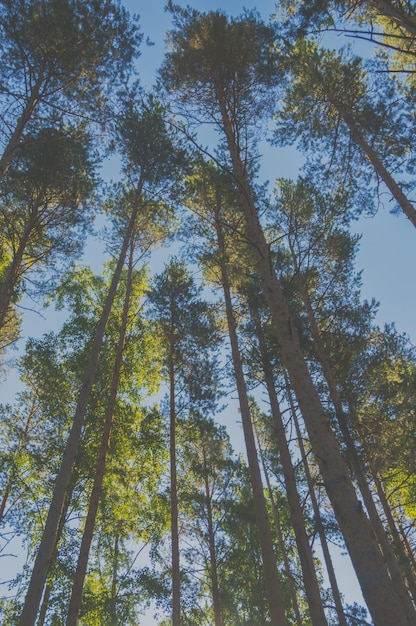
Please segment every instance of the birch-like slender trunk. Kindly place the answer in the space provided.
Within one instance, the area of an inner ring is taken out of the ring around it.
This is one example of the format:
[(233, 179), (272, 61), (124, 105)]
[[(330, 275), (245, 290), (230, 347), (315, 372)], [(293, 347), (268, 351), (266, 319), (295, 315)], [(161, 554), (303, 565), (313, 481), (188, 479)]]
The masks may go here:
[(214, 614), (214, 622), (215, 626), (224, 626), (222, 615), (221, 601), (218, 581), (217, 564), (215, 538), (213, 520), (212, 501), (209, 483), (207, 473), (206, 460), (204, 451), (204, 479), (205, 495), (207, 510), (207, 516), (208, 536), (210, 559), (210, 563), (209, 567), (211, 583)]
[(117, 626), (117, 583), (118, 579), (119, 559), (119, 536), (120, 535), (116, 534), (114, 541), (112, 577), (111, 591), (110, 604), (110, 621), (111, 625)]

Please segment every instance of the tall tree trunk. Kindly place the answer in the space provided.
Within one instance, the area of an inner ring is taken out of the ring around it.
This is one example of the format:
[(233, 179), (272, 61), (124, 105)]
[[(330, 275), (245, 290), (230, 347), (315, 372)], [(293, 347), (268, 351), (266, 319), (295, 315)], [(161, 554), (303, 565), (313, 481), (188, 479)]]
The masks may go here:
[(26, 125), (30, 119), (40, 98), (40, 91), (45, 79), (44, 76), (44, 70), (41, 68), (36, 82), (31, 91), (21, 115), (12, 134), (0, 160), (0, 180), (3, 178), (9, 168), (13, 154), (19, 144)]
[(335, 414), (347, 449), (347, 458), (351, 465), (361, 493), (372, 527), (380, 546), (394, 586), (402, 605), (408, 616), (410, 623), (416, 619), (415, 611), (401, 573), (400, 568), (388, 539), (379, 515), (354, 442), (351, 435), (347, 417), (344, 411), (342, 401), (320, 333), (306, 284), (299, 268), (293, 247), (291, 251), (300, 286), (300, 293), (308, 315), (308, 319), (317, 355), (322, 367), (325, 379), (327, 383), (331, 400), (335, 410)]
[(263, 332), (257, 312), (252, 307), (251, 311), (256, 328), (256, 332), (261, 356), (261, 361), (273, 418), (276, 440), (283, 472), (288, 503), (302, 569), (303, 579), (312, 622), (314, 626), (327, 624), (322, 602), (311, 549), (306, 531), (303, 513), (297, 489), (294, 469), (286, 437), (285, 429), (275, 388), (273, 372), (264, 339)]
[(118, 626), (117, 613), (117, 582), (118, 578), (119, 558), (119, 536), (117, 532), (114, 541), (114, 556), (113, 560), (112, 583), (111, 587), (110, 610), (110, 626)]
[(412, 203), (403, 192), (401, 188), (386, 168), (378, 155), (372, 147), (367, 142), (355, 123), (352, 117), (342, 105), (335, 100), (332, 100), (333, 105), (337, 108), (341, 117), (349, 128), (353, 140), (358, 144), (373, 167), (376, 173), (384, 183), (391, 193), (394, 198), (415, 228), (416, 226), (416, 209)]
[[(404, 557), (406, 560), (406, 566), (409, 570), (412, 583), (409, 582), (409, 586), (412, 590), (412, 594), (415, 604), (416, 602), (416, 587), (415, 583), (416, 569), (416, 564), (415, 551), (410, 544), (408, 536), (402, 522), (402, 520), (398, 519), (397, 524), (401, 538), (404, 553)], [(413, 522), (411, 522), (411, 527), (413, 526)]]
[(205, 495), (207, 510), (208, 536), (210, 559), (210, 575), (211, 581), (214, 616), (214, 622), (215, 626), (224, 626), (222, 615), (221, 603), (218, 580), (215, 540), (213, 521), (212, 502), (207, 472), (205, 453), (204, 449), (204, 477)]
[(297, 626), (301, 626), (303, 624), (298, 601), (295, 583), (293, 575), (290, 566), (289, 558), (284, 539), (280, 519), (279, 510), (275, 501), (268, 471), (266, 465), (262, 448), (254, 424), (254, 428), (257, 440), (263, 473), (265, 477), (268, 492), (273, 514), (274, 525), (278, 536), (279, 545), (283, 560), (295, 617)]
[(370, 5), (374, 6), (381, 14), (392, 19), (396, 24), (409, 32), (412, 37), (416, 37), (416, 16), (410, 14), (411, 10), (411, 5), (410, 1), (403, 4), (408, 5), (409, 9), (408, 13), (395, 7), (393, 3), (389, 0), (370, 0)]
[(241, 207), (245, 215), (247, 234), (255, 255), (257, 270), (262, 282), (262, 287), (269, 306), (282, 355), (306, 425), (313, 450), (319, 464), (324, 483), (345, 541), (365, 599), (376, 626), (412, 626), (393, 587), (376, 539), (356, 494), (345, 463), (302, 354), (298, 337), (280, 284), (277, 278), (269, 248), (264, 235), (254, 203), (247, 175), (226, 109), (222, 102), (221, 94), (217, 94), (221, 110), (224, 130), (232, 163), (234, 177), (238, 187)]
[(104, 305), (100, 319), (97, 325), (89, 359), (85, 373), (71, 429), (68, 438), (60, 469), (57, 476), (53, 495), (42, 538), (39, 547), (21, 616), (18, 622), (19, 626), (34, 626), (40, 601), (51, 561), (64, 502), (71, 478), (75, 458), (80, 440), (87, 407), (97, 371), (99, 358), (106, 327), (117, 289), (139, 209), (139, 193), (137, 192), (135, 204), (123, 240), (118, 261)]
[(171, 342), (171, 353), (169, 365), (170, 397), (170, 475), (171, 519), (172, 581), (172, 626), (180, 626), (181, 622), (180, 574), (179, 534), (178, 515), (177, 465), (176, 456), (176, 416), (175, 387), (175, 371), (173, 351), (173, 336)]
[(314, 489), (314, 483), (309, 466), (301, 432), (290, 388), (289, 381), (285, 372), (286, 388), (292, 417), (295, 427), (300, 452), (305, 472), (309, 494), (313, 508), (316, 527), (319, 535), (322, 550), (336, 610), (338, 618), (339, 626), (347, 626), (347, 624), (336, 576), (323, 524), (319, 506)]
[(53, 586), (53, 580), (48, 579), (45, 586), (39, 613), (38, 619), (35, 626), (44, 626), (48, 607), (49, 605), (50, 596), (52, 592)]
[(222, 283), (226, 307), (226, 311), (234, 371), (238, 394), (250, 475), (252, 488), (255, 513), (261, 548), (267, 595), (270, 610), (271, 622), (273, 626), (283, 626), (288, 624), (285, 615), (284, 605), (271, 532), (258, 460), (246, 386), (243, 370), (242, 361), (238, 345), (238, 340), (225, 259), (225, 249), (222, 232), (220, 226), (217, 221), (216, 227)]
[[(36, 626), (44, 626), (48, 609), (50, 596), (53, 589), (54, 581), (53, 565), (55, 562), (58, 555), (58, 549), (59, 543), (65, 524), (73, 489), (70, 486), (65, 502), (62, 514), (60, 521), (55, 544), (51, 561), (51, 565), (48, 572), (47, 579), (43, 594), (42, 601)], [(75, 486), (76, 480), (72, 480), (72, 486)], [(76, 471), (72, 474), (76, 475)]]
[(130, 251), (121, 324), (108, 402), (105, 413), (104, 426), (97, 462), (93, 486), (89, 502), (89, 506), (79, 553), (66, 622), (66, 626), (76, 626), (80, 608), (90, 549), (92, 541), (105, 472), (115, 411), (126, 339), (132, 284), (134, 245), (133, 238), (130, 243)]

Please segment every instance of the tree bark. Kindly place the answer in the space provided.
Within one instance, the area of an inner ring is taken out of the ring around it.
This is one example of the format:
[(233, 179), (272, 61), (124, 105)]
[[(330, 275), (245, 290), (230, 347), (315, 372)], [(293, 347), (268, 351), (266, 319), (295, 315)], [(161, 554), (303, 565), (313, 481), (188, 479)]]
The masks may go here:
[(381, 481), (373, 467), (371, 473), (373, 479), (376, 487), (377, 494), (384, 512), (394, 547), (397, 555), (398, 561), (400, 563), (405, 576), (414, 601), (416, 603), (416, 586), (415, 575), (410, 563), (409, 555), (407, 555), (399, 533), (397, 529), (394, 517)]
[[(416, 573), (416, 561), (414, 548), (410, 544), (406, 531), (401, 520), (397, 520), (397, 524), (399, 531), (399, 536), (401, 536), (401, 541), (403, 548), (403, 553), (406, 560), (406, 566), (409, 571), (409, 576), (406, 576), (409, 581), (409, 577), (412, 582), (409, 582), (409, 586), (411, 589), (414, 602), (416, 603), (416, 583), (415, 579)], [(411, 521), (411, 526), (413, 526), (413, 522)]]
[(133, 238), (130, 243), (130, 251), (126, 287), (121, 324), (108, 402), (105, 413), (104, 427), (96, 467), (94, 481), (90, 498), (88, 511), (83, 533), (67, 616), (66, 626), (76, 626), (80, 608), (90, 549), (92, 541), (106, 467), (107, 457), (109, 450), (115, 410), (126, 339), (132, 284), (134, 243)]
[(136, 201), (124, 237), (118, 261), (96, 330), (90, 356), (85, 373), (71, 429), (69, 434), (60, 469), (57, 476), (53, 495), (43, 534), (34, 565), (23, 609), (18, 624), (20, 626), (34, 626), (38, 609), (50, 564), (66, 494), (70, 483), (74, 462), (81, 436), (87, 407), (97, 371), (100, 353), (106, 327), (117, 289), (139, 208), (139, 193), (137, 193)]
[(209, 485), (205, 460), (205, 450), (204, 453), (204, 461), (205, 471), (204, 475), (205, 487), (205, 494), (207, 510), (208, 535), (210, 559), (210, 575), (211, 581), (214, 616), (214, 622), (215, 626), (224, 626), (222, 615), (221, 603), (218, 580), (217, 565), (214, 528), (213, 525), (212, 500)]
[(176, 458), (176, 413), (175, 390), (175, 372), (173, 350), (173, 336), (171, 342), (171, 352), (169, 366), (170, 396), (170, 474), (171, 508), (171, 534), (172, 566), (172, 626), (180, 626), (181, 622), (180, 574), (179, 534), (178, 515), (177, 465)]
[(399, 565), (389, 542), (379, 515), (358, 454), (349, 429), (348, 420), (343, 408), (340, 394), (326, 353), (307, 288), (296, 260), (296, 256), (292, 247), (292, 256), (295, 268), (300, 281), (300, 293), (307, 312), (310, 327), (317, 355), (322, 367), (325, 379), (327, 383), (331, 400), (335, 410), (335, 414), (346, 446), (348, 460), (351, 464), (356, 479), (374, 532), (377, 538), (397, 594), (407, 614), (410, 623), (416, 619), (415, 611), (401, 573)]
[(117, 586), (119, 563), (119, 536), (117, 533), (114, 539), (114, 554), (112, 574), (111, 596), (110, 599), (110, 622), (111, 626), (118, 626), (117, 613)]
[(14, 289), (19, 279), (19, 273), (22, 263), (24, 254), (30, 239), (33, 230), (36, 225), (36, 212), (33, 212), (30, 216), (18, 245), (17, 249), (8, 268), (3, 282), (0, 288), (0, 328), (3, 327), (6, 322)]
[[(50, 596), (52, 592), (54, 579), (53, 572), (53, 565), (58, 555), (58, 548), (60, 539), (63, 531), (72, 493), (72, 489), (70, 488), (66, 498), (60, 521), (55, 544), (51, 561), (51, 565), (48, 572), (47, 579), (42, 599), (42, 601), (36, 626), (44, 626), (48, 609)], [(71, 485), (75, 485), (75, 479)]]
[(352, 117), (340, 103), (331, 98), (332, 103), (338, 110), (341, 117), (349, 128), (353, 140), (358, 144), (373, 167), (375, 172), (385, 184), (394, 198), (413, 225), (416, 229), (416, 209), (404, 193), (401, 188), (388, 171), (378, 155), (375, 151), (364, 138), (355, 123)]
[[(395, 7), (394, 7), (392, 2), (388, 0), (370, 0), (370, 4), (374, 6), (383, 15), (390, 18), (399, 26), (407, 30), (412, 37), (416, 37), (416, 17), (399, 10)], [(385, 36), (388, 36), (387, 32)]]
[(231, 347), (233, 364), (239, 400), (252, 489), (255, 513), (261, 548), (267, 595), (270, 610), (271, 622), (273, 626), (287, 626), (282, 593), (276, 562), (270, 525), (266, 505), (256, 448), (247, 392), (244, 376), (241, 356), (239, 351), (236, 327), (225, 260), (225, 248), (220, 225), (216, 221), (216, 229), (220, 261), (222, 283), (226, 307), (226, 313)]
[(270, 482), (269, 473), (266, 466), (262, 449), (257, 435), (258, 448), (262, 465), (263, 473), (265, 477), (267, 487), (272, 508), (274, 524), (278, 537), (279, 545), (283, 560), (291, 598), (297, 626), (301, 626), (303, 624), (298, 601), (295, 583), (293, 575), (291, 571), (288, 553), (285, 545), (278, 508), (274, 498), (272, 487)]
[(339, 626), (348, 626), (346, 620), (341, 597), (328, 545), (317, 499), (304, 445), (302, 435), (296, 413), (288, 380), (285, 372), (286, 386), (292, 418), (294, 423), (299, 447), (307, 481), (309, 494), (313, 508), (316, 526), (319, 536), (328, 576), (339, 622)]
[(306, 531), (303, 513), (297, 489), (294, 469), (286, 437), (285, 429), (275, 388), (272, 368), (263, 335), (263, 331), (256, 311), (252, 309), (253, 319), (255, 323), (265, 381), (268, 393), (274, 424), (276, 440), (283, 472), (288, 504), (290, 509), (292, 523), (301, 564), (304, 584), (312, 622), (313, 626), (321, 625), (326, 626), (327, 622), (323, 607), (311, 549)]
[(18, 448), (15, 453), (11, 470), (3, 495), (0, 506), (0, 522), (2, 521), (5, 515), (5, 511), (7, 504), (17, 473), (18, 468), (17, 465), (17, 458), (19, 454), (26, 446), (30, 427), (34, 416), (37, 410), (37, 405), (35, 400), (34, 400), (27, 419), (25, 425), (21, 440), (19, 442)]
[(10, 166), (13, 154), (19, 144), (25, 128), (33, 113), (39, 100), (41, 87), (44, 81), (44, 71), (41, 69), (37, 80), (31, 91), (21, 115), (12, 134), (0, 160), (0, 180), (3, 178)]
[(302, 354), (297, 334), (280, 284), (276, 275), (269, 247), (266, 241), (253, 200), (251, 189), (235, 138), (226, 107), (221, 101), (221, 94), (217, 94), (235, 180), (238, 187), (241, 206), (245, 216), (248, 237), (255, 255), (257, 270), (262, 282), (262, 287), (269, 306), (282, 355), (306, 425), (313, 450), (318, 462), (327, 492), (343, 535), (365, 599), (376, 626), (413, 626), (409, 622), (398, 597), (393, 588), (383, 558), (369, 522), (358, 499), (347, 468)]

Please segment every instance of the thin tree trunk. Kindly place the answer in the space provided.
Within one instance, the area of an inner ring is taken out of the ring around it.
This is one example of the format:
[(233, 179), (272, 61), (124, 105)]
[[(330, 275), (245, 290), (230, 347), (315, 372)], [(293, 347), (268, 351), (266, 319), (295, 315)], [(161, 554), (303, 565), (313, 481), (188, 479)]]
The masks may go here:
[(269, 306), (282, 355), (306, 425), (313, 450), (319, 464), (324, 483), (345, 541), (365, 599), (376, 626), (412, 626), (391, 583), (383, 558), (369, 522), (358, 499), (347, 468), (302, 354), (298, 337), (280, 284), (277, 278), (269, 248), (256, 211), (246, 172), (227, 112), (219, 94), (218, 102), (221, 108), (224, 129), (232, 163), (234, 177), (238, 186), (240, 202), (246, 221), (247, 233), (255, 255), (257, 270), (262, 282), (262, 287)]
[(119, 536), (117, 532), (114, 541), (114, 558), (113, 562), (112, 583), (111, 589), (110, 608), (110, 622), (111, 626), (118, 626), (117, 617), (117, 585), (119, 562)]
[[(404, 528), (401, 520), (399, 519), (397, 523), (402, 541), (403, 544), (404, 554), (410, 573), (411, 573), (412, 585), (409, 584), (413, 590), (415, 590), (415, 582), (414, 582), (416, 570), (416, 565), (415, 552), (410, 543), (406, 532)], [(413, 598), (416, 604), (416, 592), (412, 591)], [(411, 521), (412, 527), (415, 523)]]
[(376, 488), (377, 494), (384, 512), (392, 539), (393, 545), (396, 551), (398, 561), (401, 565), (414, 601), (416, 602), (416, 585), (414, 573), (410, 565), (409, 558), (405, 551), (401, 538), (396, 526), (395, 520), (393, 515), (387, 498), (381, 482), (373, 467), (371, 469), (371, 474)]
[(116, 405), (126, 339), (132, 284), (134, 244), (133, 238), (130, 244), (130, 252), (126, 282), (126, 288), (119, 337), (108, 402), (105, 413), (104, 427), (96, 467), (94, 482), (89, 502), (89, 506), (79, 553), (66, 622), (66, 626), (76, 626), (80, 608), (90, 549), (92, 541), (105, 472)]
[(236, 327), (225, 260), (225, 250), (221, 228), (217, 221), (216, 226), (223, 289), (226, 306), (226, 311), (235, 378), (237, 387), (249, 468), (257, 526), (259, 534), (267, 594), (269, 605), (272, 626), (282, 626), (288, 624), (285, 615), (284, 605), (271, 532), (258, 460), (246, 386), (244, 376), (241, 356), (239, 351)]
[[(51, 561), (51, 565), (49, 569), (48, 574), (38, 618), (35, 626), (44, 626), (51, 593), (53, 589), (54, 578), (53, 577), (53, 569), (52, 567), (58, 555), (58, 546), (63, 531), (72, 493), (72, 489), (70, 489), (65, 500), (64, 507), (60, 521), (53, 553)], [(72, 484), (75, 485), (75, 479)]]
[(275, 388), (273, 373), (267, 349), (264, 342), (263, 331), (256, 311), (252, 309), (253, 320), (256, 326), (256, 331), (261, 357), (261, 361), (271, 407), (274, 423), (275, 434), (283, 472), (288, 504), (290, 509), (292, 522), (302, 569), (304, 585), (312, 622), (314, 626), (327, 624), (322, 602), (311, 549), (306, 531), (303, 513), (297, 489), (294, 469), (286, 437), (285, 429)]
[(333, 105), (337, 108), (342, 118), (348, 127), (354, 141), (358, 144), (373, 167), (376, 173), (381, 179), (389, 190), (394, 198), (415, 228), (416, 226), (416, 209), (412, 203), (403, 192), (401, 188), (386, 168), (378, 155), (375, 151), (364, 138), (362, 134), (357, 127), (351, 115), (349, 115), (345, 108), (337, 102), (333, 101)]
[(42, 598), (42, 602), (40, 607), (39, 616), (35, 626), (44, 626), (50, 597), (53, 587), (53, 580), (47, 580), (45, 587), (44, 593)]
[(224, 626), (222, 615), (221, 603), (219, 590), (216, 553), (214, 528), (213, 525), (213, 519), (211, 495), (208, 481), (205, 454), (205, 449), (204, 452), (204, 470), (205, 494), (207, 510), (208, 535), (210, 559), (210, 575), (211, 581), (214, 616), (214, 622), (215, 626)]
[(0, 521), (2, 521), (5, 513), (5, 510), (16, 475), (16, 469), (14, 466), (13, 468), (8, 481), (5, 488), (0, 506)]
[(285, 372), (286, 387), (292, 418), (294, 423), (300, 452), (305, 472), (310, 497), (314, 513), (316, 526), (319, 536), (328, 576), (338, 618), (339, 626), (348, 626), (345, 615), (335, 572), (328, 544), (326, 537), (319, 506), (315, 492), (312, 478), (300, 428), (299, 423), (294, 405), (289, 383)]
[(173, 347), (171, 346), (172, 351), (169, 366), (170, 392), (170, 474), (171, 508), (171, 533), (172, 565), (172, 626), (180, 626), (181, 622), (180, 574), (179, 534), (178, 515), (177, 465), (176, 456), (176, 413), (175, 390), (175, 373), (173, 353)]
[(55, 484), (53, 496), (40, 545), (38, 551), (21, 616), (18, 625), (23, 626), (33, 626), (35, 622), (41, 597), (50, 565), (65, 498), (70, 483), (74, 462), (81, 436), (87, 407), (97, 371), (99, 358), (106, 327), (117, 289), (132, 234), (139, 207), (139, 193), (137, 193), (136, 200), (128, 226), (125, 233), (118, 261), (104, 305), (100, 319), (97, 325), (89, 359), (85, 373), (72, 426), (68, 438), (61, 465)]
[(288, 554), (284, 540), (280, 519), (279, 511), (275, 501), (267, 467), (266, 466), (264, 456), (257, 432), (256, 435), (260, 457), (268, 491), (273, 514), (274, 525), (278, 536), (279, 545), (283, 560), (291, 598), (297, 626), (301, 626), (303, 624), (298, 601), (294, 578), (291, 569)]

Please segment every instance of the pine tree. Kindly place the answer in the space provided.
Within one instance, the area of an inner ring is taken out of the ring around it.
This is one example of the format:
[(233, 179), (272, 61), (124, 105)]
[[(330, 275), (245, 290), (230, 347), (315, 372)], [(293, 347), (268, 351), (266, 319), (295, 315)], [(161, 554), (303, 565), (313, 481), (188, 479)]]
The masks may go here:
[(2, 111), (1, 122), (3, 138), (3, 153), (0, 159), (0, 180), (6, 174), (17, 148), (30, 128), (32, 133), (40, 118), (52, 122), (66, 122), (75, 116), (102, 122), (108, 114), (106, 98), (131, 72), (134, 59), (137, 55), (141, 35), (125, 10), (118, 2), (97, 1), (41, 0), (23, 0), (17, 4), (11, 0), (0, 3), (0, 31), (2, 40), (0, 101)]
[(152, 317), (156, 320), (162, 336), (165, 349), (164, 365), (169, 385), (169, 426), (170, 474), (171, 530), (172, 567), (172, 622), (174, 626), (180, 626), (182, 620), (179, 530), (179, 506), (177, 457), (178, 453), (177, 434), (179, 416), (184, 408), (199, 407), (199, 411), (210, 407), (215, 400), (216, 369), (211, 354), (217, 340), (217, 332), (213, 317), (213, 308), (201, 298), (201, 288), (197, 288), (183, 262), (173, 259), (166, 267), (163, 273), (155, 277), (153, 287), (149, 294)]
[(271, 71), (273, 60), (270, 56), (270, 31), (252, 16), (228, 22), (224, 14), (218, 13), (205, 14), (176, 10), (176, 25), (170, 36), (171, 50), (164, 65), (163, 76), (169, 89), (177, 95), (177, 100), (203, 119), (214, 119), (226, 142), (232, 171), (245, 221), (247, 235), (252, 246), (265, 297), (269, 305), (281, 351), (307, 427), (312, 447), (319, 463), (324, 483), (342, 531), (368, 606), (376, 624), (409, 624), (392, 586), (369, 522), (362, 510), (347, 468), (302, 354), (299, 342), (282, 289), (275, 274), (268, 244), (261, 226), (247, 166), (254, 156), (244, 138), (251, 138), (259, 117), (264, 114), (272, 96), (270, 87), (277, 74)]
[[(115, 239), (119, 250), (118, 258), (97, 325), (73, 421), (57, 478), (53, 496), (42, 540), (34, 566), (25, 604), (19, 624), (23, 626), (34, 624), (56, 540), (62, 510), (81, 436), (86, 410), (96, 375), (102, 346), (109, 317), (119, 284), (129, 247), (138, 229), (137, 220), (143, 218), (146, 226), (152, 231), (151, 219), (158, 223), (157, 214), (166, 215), (165, 205), (155, 202), (158, 191), (164, 190), (166, 177), (174, 173), (165, 171), (168, 164), (177, 164), (176, 154), (164, 122), (162, 109), (151, 108), (144, 102), (128, 109), (128, 102), (132, 102), (131, 98), (126, 104), (124, 123), (119, 130), (119, 146), (124, 158), (124, 172), (129, 175), (130, 183), (121, 203), (120, 211), (114, 213), (115, 225)], [(147, 141), (149, 134), (160, 140), (151, 143)], [(147, 228), (143, 228), (144, 240), (148, 244)], [(152, 195), (150, 201), (146, 194), (150, 187)], [(137, 149), (140, 144), (141, 150)]]

